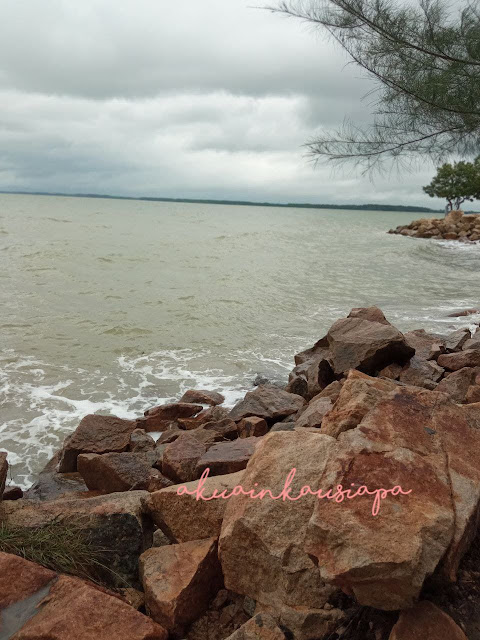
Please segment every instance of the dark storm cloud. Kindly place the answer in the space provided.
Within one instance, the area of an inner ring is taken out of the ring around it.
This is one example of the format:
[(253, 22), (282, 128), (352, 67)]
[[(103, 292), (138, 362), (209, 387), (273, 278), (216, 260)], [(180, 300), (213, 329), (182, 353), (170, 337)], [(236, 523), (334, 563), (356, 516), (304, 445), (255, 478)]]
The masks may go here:
[(400, 181), (397, 176), (380, 179), (373, 186), (367, 179), (334, 173), (327, 167), (314, 171), (302, 155), (302, 145), (321, 127), (337, 127), (347, 116), (359, 123), (370, 119), (370, 103), (360, 98), (372, 87), (332, 44), (298, 22), (249, 7), (249, 0), (184, 0), (174, 3), (163, 0), (85, 0), (75, 3), (69, 0), (2, 0), (0, 30), (0, 188), (176, 196), (335, 202), (392, 201), (432, 204), (420, 190), (433, 170), (429, 167)]

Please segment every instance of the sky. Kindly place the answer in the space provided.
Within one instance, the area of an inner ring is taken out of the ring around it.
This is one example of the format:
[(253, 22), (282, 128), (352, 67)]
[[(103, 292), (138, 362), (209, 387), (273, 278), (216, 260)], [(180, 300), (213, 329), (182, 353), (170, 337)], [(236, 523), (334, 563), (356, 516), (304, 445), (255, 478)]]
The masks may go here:
[(371, 117), (372, 97), (364, 98), (373, 85), (331, 40), (302, 22), (264, 10), (262, 0), (64, 0), (2, 0), (0, 11), (0, 190), (47, 191), (125, 195), (254, 200), (279, 202), (358, 203), (410, 204), (437, 207), (443, 204), (421, 192), (436, 170), (429, 162), (411, 172), (391, 172), (367, 178), (352, 167), (313, 166), (306, 156), (304, 145), (321, 129), (339, 127), (346, 117), (356, 123), (367, 123)]

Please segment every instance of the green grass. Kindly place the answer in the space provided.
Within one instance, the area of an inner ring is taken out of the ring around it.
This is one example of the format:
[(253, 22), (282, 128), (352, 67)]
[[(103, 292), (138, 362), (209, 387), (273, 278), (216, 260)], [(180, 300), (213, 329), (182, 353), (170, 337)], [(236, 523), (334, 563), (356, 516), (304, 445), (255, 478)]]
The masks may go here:
[(64, 573), (91, 580), (102, 585), (105, 581), (99, 578), (100, 573), (111, 570), (104, 564), (104, 559), (109, 550), (96, 548), (88, 541), (86, 533), (83, 529), (77, 526), (57, 521), (53, 521), (45, 525), (37, 528), (11, 526), (7, 523), (0, 521), (0, 551), (17, 555), (59, 573)]

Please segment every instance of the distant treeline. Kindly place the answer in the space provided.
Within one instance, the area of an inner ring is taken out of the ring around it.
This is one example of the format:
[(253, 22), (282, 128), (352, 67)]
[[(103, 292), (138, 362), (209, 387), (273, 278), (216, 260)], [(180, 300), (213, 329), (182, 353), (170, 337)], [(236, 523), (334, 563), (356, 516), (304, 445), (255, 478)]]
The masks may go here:
[(100, 194), (84, 194), (52, 192), (1, 191), (0, 193), (24, 195), (55, 196), (86, 198), (94, 198), (128, 200), (136, 200), (156, 202), (190, 203), (201, 204), (224, 205), (257, 206), (291, 208), (327, 209), (342, 210), (381, 211), (418, 212), (431, 213), (443, 212), (443, 209), (433, 209), (425, 207), (396, 205), (376, 204), (341, 204), (343, 205), (329, 204), (295, 203), (278, 203), (232, 200), (181, 198), (151, 197), (136, 197), (120, 196)]

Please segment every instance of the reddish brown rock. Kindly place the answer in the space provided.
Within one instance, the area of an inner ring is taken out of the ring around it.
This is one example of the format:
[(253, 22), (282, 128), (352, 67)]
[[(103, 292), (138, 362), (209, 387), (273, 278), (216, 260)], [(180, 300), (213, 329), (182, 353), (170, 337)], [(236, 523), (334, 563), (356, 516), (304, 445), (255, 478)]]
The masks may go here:
[(144, 587), (147, 610), (153, 619), (175, 636), (180, 636), (187, 626), (205, 612), (210, 602), (222, 584), (221, 571), (217, 556), (217, 542), (214, 538), (152, 548), (145, 552), (140, 559), (140, 569)]
[(167, 446), (163, 454), (162, 465), (162, 473), (169, 478), (177, 482), (187, 482), (193, 480), (197, 477), (195, 471), (197, 463), (206, 451), (206, 445), (189, 433), (184, 433), (173, 442)]
[(369, 411), (384, 396), (398, 388), (396, 384), (387, 380), (370, 377), (358, 371), (351, 370), (343, 386), (338, 399), (330, 412), (325, 415), (322, 422), (322, 433), (337, 438), (340, 433), (355, 428)]
[(480, 313), (480, 309), (472, 308), (468, 308), (470, 309), (467, 309), (455, 311), (447, 315), (446, 317), (463, 317)]
[(449, 334), (444, 340), (444, 343), (447, 350), (448, 351), (456, 352), (462, 349), (466, 342), (471, 338), (471, 334), (469, 328), (463, 328)]
[(408, 345), (403, 335), (393, 325), (370, 321), (361, 317), (340, 319), (332, 325), (327, 335), (330, 362), (335, 375), (345, 374), (351, 369), (358, 369), (366, 373), (374, 373), (393, 363), (404, 364), (415, 354), (414, 349)]
[(467, 367), (458, 370), (447, 375), (436, 387), (436, 391), (446, 393), (458, 404), (465, 402), (468, 390), (472, 384), (473, 384), (478, 370)]
[[(146, 507), (156, 525), (166, 532), (171, 540), (178, 542), (183, 542), (219, 536), (224, 515), (228, 500), (220, 498), (209, 500), (198, 499), (196, 494), (183, 493), (178, 495), (179, 485), (175, 485), (166, 489), (152, 493), (146, 503)], [(225, 491), (228, 495), (237, 485), (241, 485), (244, 471), (236, 473), (206, 478), (200, 485), (198, 480), (184, 484), (190, 493), (199, 490), (203, 496), (207, 498), (215, 494), (219, 495)]]
[(362, 308), (353, 308), (348, 315), (348, 318), (359, 318), (373, 322), (377, 322), (382, 324), (389, 325), (390, 324), (379, 307), (373, 306), (372, 307)]
[(325, 388), (334, 381), (334, 376), (329, 358), (329, 352), (326, 337), (320, 340), (311, 348), (295, 356), (296, 366), (289, 376), (289, 381), (285, 391), (292, 393), (297, 394), (309, 400), (320, 393)]
[(378, 377), (386, 378), (394, 380), (398, 380), (399, 377), (404, 368), (403, 365), (393, 364), (389, 365), (383, 369), (378, 373)]
[(121, 600), (81, 580), (62, 575), (50, 587), (41, 605), (31, 613), (35, 614), (14, 635), (15, 640), (69, 640), (74, 637), (84, 640), (109, 640), (113, 638), (120, 640), (167, 640), (167, 633), (165, 629)]
[(407, 365), (403, 369), (398, 379), (405, 384), (429, 389), (433, 390), (441, 379), (444, 373), (444, 369), (434, 362), (425, 360), (417, 356), (413, 356)]
[(217, 392), (213, 391), (203, 390), (187, 390), (180, 400), (180, 403), (190, 403), (206, 405), (210, 405), (214, 406), (219, 405), (225, 402), (225, 397), (221, 394)]
[[(465, 402), (468, 404), (473, 403), (480, 403), (480, 385), (476, 384), (469, 387), (465, 398)], [(4, 499), (8, 499), (4, 495)]]
[(415, 330), (405, 333), (405, 339), (408, 345), (415, 349), (415, 356), (424, 360), (430, 359), (433, 349), (437, 349), (443, 346), (443, 338), (439, 335), (427, 333), (424, 329), (418, 329), (420, 330)]
[(141, 455), (128, 452), (123, 453), (91, 454), (82, 454), (78, 456), (77, 464), (79, 472), (90, 490), (97, 490), (107, 493), (123, 492), (133, 489), (146, 489), (150, 478), (151, 464)]
[(218, 443), (213, 446), (198, 460), (195, 471), (197, 479), (208, 467), (210, 470), (210, 475), (215, 476), (238, 472), (246, 468), (249, 460), (253, 454), (259, 439), (255, 437), (251, 437), (227, 442)]
[(225, 418), (225, 419), (218, 422), (214, 421), (206, 423), (203, 425), (202, 429), (206, 431), (214, 431), (225, 439), (233, 440), (239, 437), (239, 430), (236, 423), (229, 418)]
[(255, 437), (259, 437), (265, 435), (268, 431), (268, 426), (266, 420), (255, 416), (250, 416), (252, 417), (245, 418), (238, 423), (238, 436), (241, 438)]
[(189, 403), (177, 402), (179, 403), (171, 403), (151, 408), (144, 413), (144, 418), (138, 421), (138, 424), (147, 431), (160, 431), (164, 430), (180, 419), (185, 418), (189, 418), (198, 414), (203, 409), (202, 405)]
[(155, 492), (171, 486), (174, 484), (173, 482), (161, 473), (156, 469), (150, 469), (150, 476), (148, 481), (147, 490), (150, 492)]
[(129, 447), (129, 451), (133, 453), (141, 453), (151, 451), (155, 449), (156, 444), (154, 439), (142, 429), (135, 429), (132, 433), (130, 437)]
[(264, 613), (259, 613), (243, 625), (226, 639), (229, 640), (287, 640), (285, 635), (271, 615)]
[(84, 417), (75, 432), (67, 438), (64, 444), (58, 469), (60, 473), (77, 472), (77, 460), (79, 454), (92, 453), (100, 454), (112, 452), (123, 452), (128, 450), (131, 435), (136, 426), (135, 421), (122, 419), (112, 416), (91, 415)]
[(459, 352), (441, 355), (438, 359), (438, 364), (448, 370), (452, 371), (456, 371), (466, 367), (480, 367), (480, 350), (467, 350)]
[(7, 454), (4, 452), (0, 452), (0, 502), (4, 492), (8, 470)]
[(3, 496), (3, 500), (8, 500), (12, 501), (21, 499), (24, 495), (23, 491), (21, 487), (15, 486), (8, 486), (5, 490)]
[(427, 601), (421, 601), (412, 608), (401, 612), (398, 622), (394, 626), (388, 640), (439, 640), (443, 639), (454, 640), (468, 640), (467, 637), (456, 623), (451, 618), (432, 603)]
[(180, 418), (177, 422), (180, 427), (185, 430), (191, 430), (196, 429), (210, 422), (218, 422), (226, 419), (229, 415), (229, 410), (222, 406), (213, 406), (200, 412), (199, 414), (192, 418)]
[(41, 566), (28, 561), (15, 555), (0, 552), (0, 611), (8, 607), (14, 603), (24, 600), (32, 596), (51, 583), (56, 577), (56, 573)]
[(333, 404), (330, 398), (319, 395), (312, 399), (307, 407), (301, 412), (300, 417), (296, 420), (295, 425), (298, 427), (311, 427), (320, 428), (324, 417), (332, 408)]
[(304, 398), (298, 395), (287, 392), (275, 387), (262, 385), (258, 387), (253, 391), (246, 394), (245, 398), (234, 407), (230, 413), (230, 418), (235, 421), (239, 421), (245, 418), (253, 416), (263, 418), (268, 421), (277, 421), (288, 416), (296, 414), (301, 407), (305, 404)]
[(184, 433), (185, 430), (174, 427), (162, 432), (162, 435), (158, 439), (156, 443), (156, 448), (165, 444), (168, 444), (175, 441), (178, 437)]

